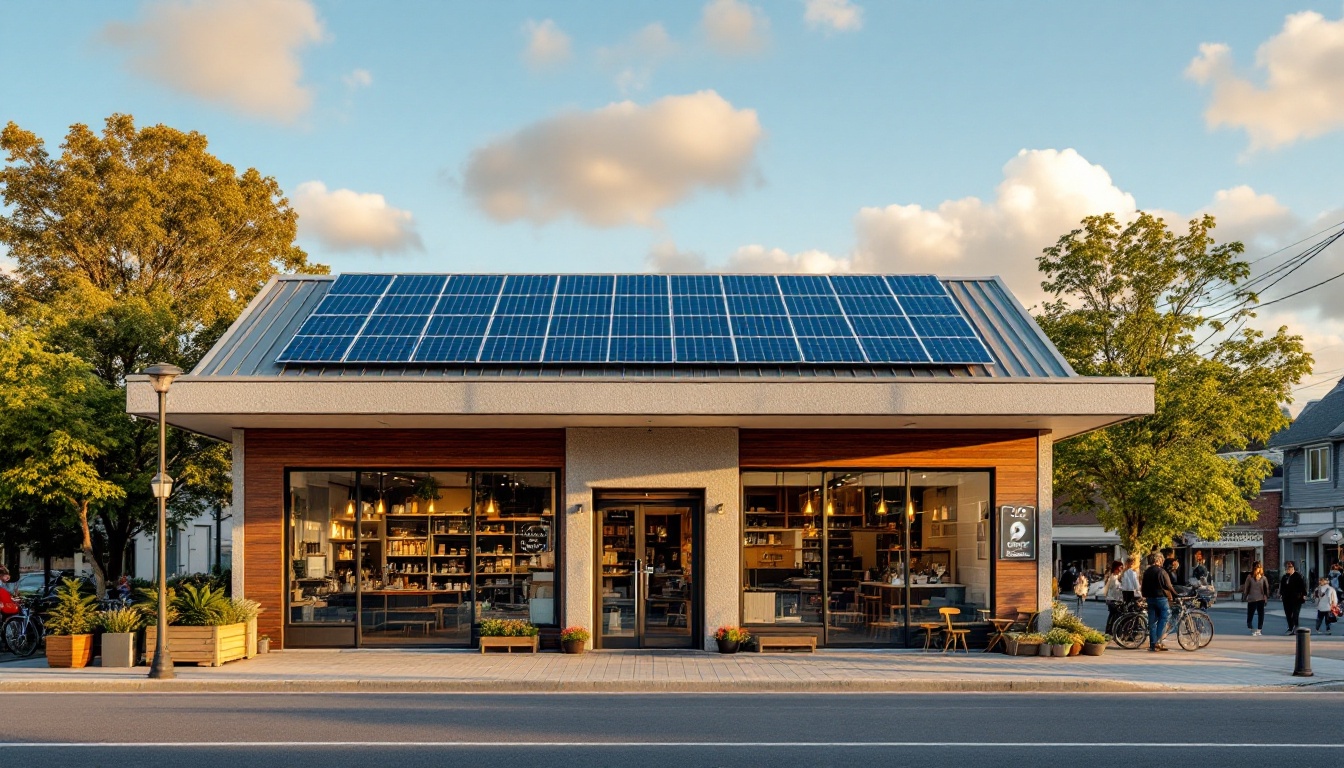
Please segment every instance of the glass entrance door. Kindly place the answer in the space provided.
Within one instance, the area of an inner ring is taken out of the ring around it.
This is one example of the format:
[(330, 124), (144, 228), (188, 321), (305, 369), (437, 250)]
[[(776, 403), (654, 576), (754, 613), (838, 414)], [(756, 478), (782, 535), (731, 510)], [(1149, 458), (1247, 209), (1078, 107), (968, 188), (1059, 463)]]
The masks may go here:
[(692, 505), (671, 503), (610, 506), (600, 511), (598, 538), (599, 544), (599, 575), (596, 581), (600, 610), (598, 632), (599, 648), (694, 648), (693, 619), (697, 599), (694, 578), (695, 517)]

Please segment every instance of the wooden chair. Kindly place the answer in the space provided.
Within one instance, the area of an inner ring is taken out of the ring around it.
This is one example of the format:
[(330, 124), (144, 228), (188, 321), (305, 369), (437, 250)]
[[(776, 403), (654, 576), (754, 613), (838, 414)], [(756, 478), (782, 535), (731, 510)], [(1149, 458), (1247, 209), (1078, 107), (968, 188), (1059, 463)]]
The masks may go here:
[(933, 638), (936, 633), (938, 633), (942, 625), (936, 622), (920, 622), (917, 627), (925, 633), (924, 640), (923, 650), (927, 652), (931, 649)]
[(944, 638), (943, 653), (947, 653), (950, 647), (954, 652), (958, 641), (967, 653), (969, 653), (967, 639), (970, 630), (953, 626), (952, 616), (960, 614), (960, 608), (942, 607), (938, 610), (946, 622), (943, 628)]
[(1009, 632), (1030, 632), (1034, 631), (1039, 617), (1044, 611), (1027, 612), (1019, 610), (1013, 623), (1004, 631)]

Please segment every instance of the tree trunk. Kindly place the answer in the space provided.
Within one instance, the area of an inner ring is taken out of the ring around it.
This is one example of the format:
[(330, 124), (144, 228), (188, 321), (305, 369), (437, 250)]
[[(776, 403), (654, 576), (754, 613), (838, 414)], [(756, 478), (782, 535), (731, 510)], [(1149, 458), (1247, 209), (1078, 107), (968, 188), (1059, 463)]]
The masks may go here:
[(82, 501), (80, 505), (79, 517), (81, 529), (81, 550), (88, 561), (93, 571), (96, 594), (100, 600), (106, 596), (106, 578), (104, 570), (98, 559), (94, 550), (88, 518), (89, 510), (89, 501)]

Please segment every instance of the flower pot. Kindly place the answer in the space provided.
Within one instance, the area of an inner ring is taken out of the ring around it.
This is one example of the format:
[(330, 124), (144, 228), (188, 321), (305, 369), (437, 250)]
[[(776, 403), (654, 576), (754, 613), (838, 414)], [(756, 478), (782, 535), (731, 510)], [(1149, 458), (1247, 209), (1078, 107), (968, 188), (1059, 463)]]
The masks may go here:
[(269, 652), (270, 637), (258, 637), (256, 640), (256, 654), (265, 654)]
[(137, 633), (106, 633), (102, 634), (101, 657), (101, 666), (115, 668), (127, 668), (136, 666)]
[(1053, 656), (1058, 657), (1063, 657), (1067, 656), (1071, 648), (1071, 645), (1052, 645), (1051, 647)]
[(1044, 657), (1053, 656), (1053, 646), (1046, 643), (1042, 643), (1037, 646), (1036, 647), (1038, 655)]
[(46, 655), (49, 667), (56, 668), (83, 668), (89, 663), (92, 657), (92, 644), (93, 636), (89, 634), (76, 635), (50, 636), (46, 637)]
[(1018, 642), (1012, 655), (1021, 656), (1039, 656), (1041, 644), (1024, 643)]
[(734, 654), (739, 651), (740, 643), (737, 641), (722, 639), (717, 639), (718, 652), (722, 654)]
[(1077, 656), (1082, 651), (1083, 645), (1082, 643), (1076, 643), (1066, 647), (1069, 649), (1067, 655), (1070, 656)]
[(561, 642), (561, 647), (562, 653), (567, 654), (579, 655), (584, 653), (586, 649), (586, 641), (582, 640), (566, 640)]
[(1106, 643), (1102, 643), (1084, 643), (1082, 651), (1083, 655), (1094, 656), (1102, 656), (1106, 647)]

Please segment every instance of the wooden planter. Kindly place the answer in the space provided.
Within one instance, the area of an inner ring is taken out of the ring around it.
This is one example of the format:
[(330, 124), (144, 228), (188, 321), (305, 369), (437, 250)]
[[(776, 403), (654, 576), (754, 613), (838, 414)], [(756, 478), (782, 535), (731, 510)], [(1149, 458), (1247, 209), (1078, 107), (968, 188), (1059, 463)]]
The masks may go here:
[[(169, 626), (167, 639), (169, 651), (175, 663), (194, 663), (207, 666), (217, 666), (230, 661), (247, 658), (247, 624), (239, 623), (225, 626)], [(146, 652), (152, 654), (157, 642), (157, 626), (151, 626), (146, 629)]]
[(246, 625), (246, 649), (245, 654), (246, 658), (252, 658), (259, 654), (257, 622), (255, 618), (248, 621)]
[(82, 668), (88, 665), (92, 657), (93, 637), (90, 633), (79, 635), (54, 635), (46, 637), (46, 657), (50, 668)]
[(101, 666), (107, 668), (127, 668), (136, 666), (137, 658), (137, 632), (129, 633), (104, 633), (101, 638)]
[(511, 637), (481, 636), (480, 641), (480, 649), (483, 654), (490, 648), (502, 648), (511, 654), (515, 648), (536, 653), (539, 647), (539, 636), (523, 637)]
[(1039, 650), (1040, 643), (1025, 643), (1013, 638), (1005, 638), (1006, 655), (1017, 656), (1036, 656), (1040, 655)]

